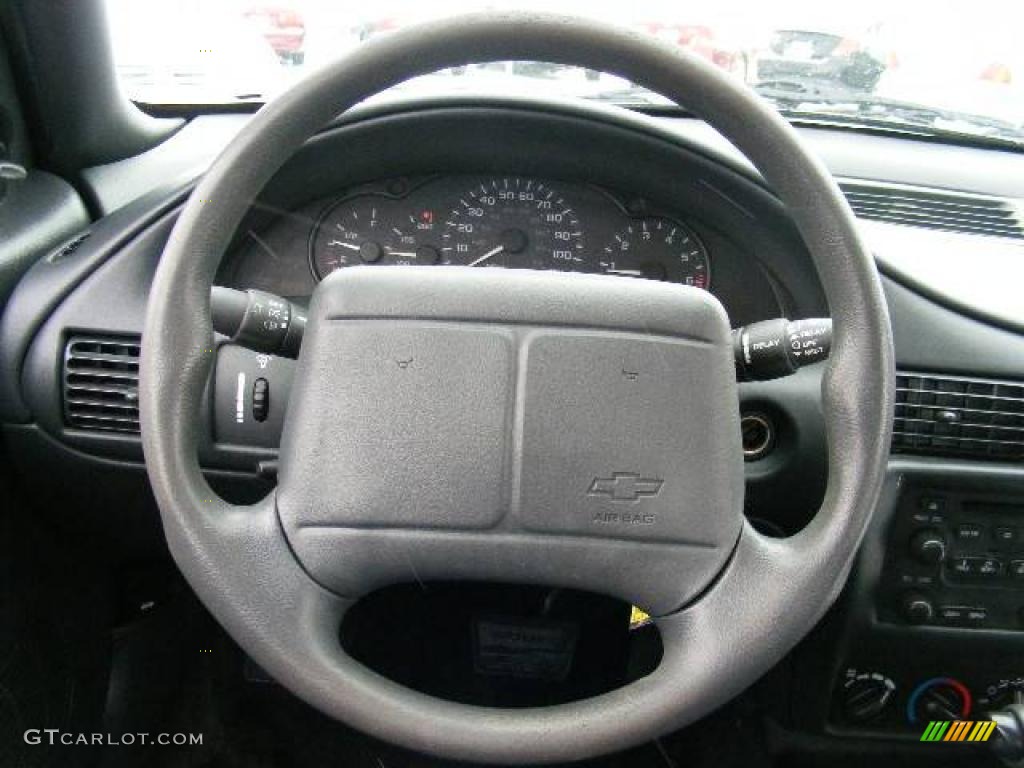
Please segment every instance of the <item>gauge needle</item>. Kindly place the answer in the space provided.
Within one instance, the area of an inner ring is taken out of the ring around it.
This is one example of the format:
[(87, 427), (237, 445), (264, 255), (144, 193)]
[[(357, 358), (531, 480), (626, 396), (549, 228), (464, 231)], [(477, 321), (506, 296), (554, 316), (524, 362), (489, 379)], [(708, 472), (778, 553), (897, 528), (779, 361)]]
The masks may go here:
[(618, 269), (609, 269), (605, 270), (606, 274), (621, 275), (629, 276), (644, 277), (644, 273), (640, 270)]
[(505, 247), (504, 245), (499, 245), (467, 265), (470, 267), (476, 266), (482, 263), (488, 259), (504, 251)]
[(346, 248), (351, 250), (360, 251), (360, 246), (354, 244), (341, 241), (337, 240), (333, 240), (328, 243), (328, 245), (333, 246), (338, 246)]

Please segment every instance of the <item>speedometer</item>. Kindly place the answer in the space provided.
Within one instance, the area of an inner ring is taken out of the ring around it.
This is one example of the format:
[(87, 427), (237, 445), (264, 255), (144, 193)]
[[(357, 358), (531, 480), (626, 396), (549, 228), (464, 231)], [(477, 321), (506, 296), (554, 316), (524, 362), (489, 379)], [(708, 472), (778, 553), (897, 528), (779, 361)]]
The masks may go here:
[(557, 190), (538, 180), (519, 177), (502, 177), (485, 180), (464, 191), (445, 218), (441, 250), (443, 263), (476, 266), (489, 266), (546, 270), (591, 271), (584, 249), (584, 233), (574, 209)]

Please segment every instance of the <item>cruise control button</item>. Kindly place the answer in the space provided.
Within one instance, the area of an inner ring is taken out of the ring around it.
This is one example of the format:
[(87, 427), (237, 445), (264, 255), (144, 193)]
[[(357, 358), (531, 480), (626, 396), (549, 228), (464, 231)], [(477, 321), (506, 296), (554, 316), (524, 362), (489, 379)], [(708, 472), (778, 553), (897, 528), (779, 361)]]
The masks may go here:
[(1009, 563), (1009, 574), (1015, 578), (1024, 578), (1024, 560), (1014, 560)]

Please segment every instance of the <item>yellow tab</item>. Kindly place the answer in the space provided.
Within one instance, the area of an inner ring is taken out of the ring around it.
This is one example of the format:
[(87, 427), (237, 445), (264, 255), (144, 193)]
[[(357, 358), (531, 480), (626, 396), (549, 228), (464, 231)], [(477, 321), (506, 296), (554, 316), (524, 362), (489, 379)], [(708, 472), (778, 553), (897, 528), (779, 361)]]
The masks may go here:
[(629, 627), (631, 630), (636, 629), (650, 623), (652, 618), (645, 612), (636, 606), (632, 606), (629, 623)]

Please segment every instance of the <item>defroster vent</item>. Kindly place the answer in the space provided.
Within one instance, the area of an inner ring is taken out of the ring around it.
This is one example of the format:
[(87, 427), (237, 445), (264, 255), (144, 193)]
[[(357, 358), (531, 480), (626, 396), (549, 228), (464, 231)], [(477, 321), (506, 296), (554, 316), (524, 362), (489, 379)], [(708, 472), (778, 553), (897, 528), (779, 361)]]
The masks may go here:
[(65, 418), (67, 425), (81, 429), (139, 433), (138, 380), (140, 345), (138, 337), (75, 336), (68, 341), (65, 352), (63, 377)]
[(1004, 198), (960, 192), (874, 182), (842, 180), (840, 186), (855, 214), (861, 218), (896, 224), (984, 236), (1024, 239), (1024, 224), (1019, 207), (1013, 201)]
[(896, 400), (893, 443), (893, 451), (897, 453), (959, 456), (995, 460), (1024, 460), (1024, 383), (987, 380), (952, 376), (899, 372), (896, 378)]

